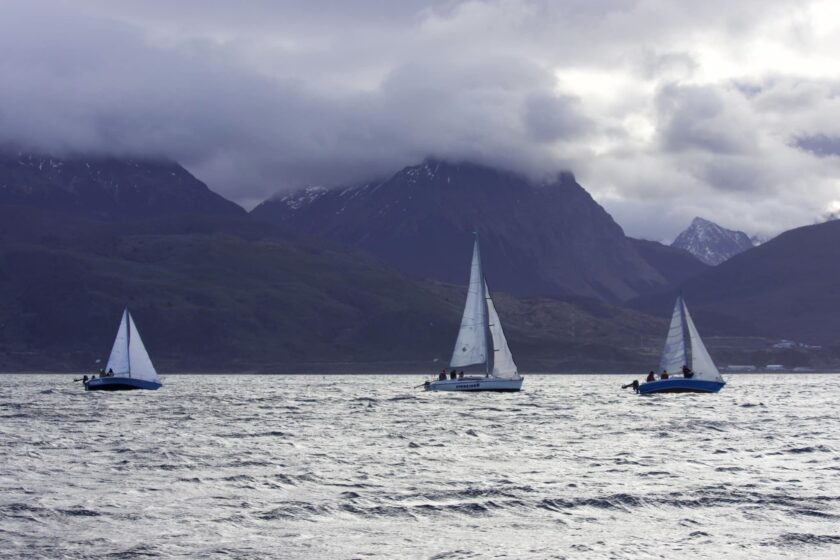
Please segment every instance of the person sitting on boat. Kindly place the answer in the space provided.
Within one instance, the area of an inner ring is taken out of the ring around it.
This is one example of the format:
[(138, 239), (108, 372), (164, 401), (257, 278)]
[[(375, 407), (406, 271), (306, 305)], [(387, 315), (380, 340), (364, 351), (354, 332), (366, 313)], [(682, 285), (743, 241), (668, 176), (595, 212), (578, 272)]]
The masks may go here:
[(667, 371), (668, 370), (663, 370), (662, 375), (661, 373), (660, 378), (661, 380), (665, 380), (669, 379), (669, 375)]
[(109, 368), (107, 375), (109, 377), (113, 377), (114, 375), (113, 369), (111, 368)]
[(455, 380), (457, 376), (456, 372), (457, 371), (453, 369), (450, 373), (450, 379)]
[(464, 371), (460, 371), (458, 375), (458, 379), (463, 379), (464, 377)]
[(689, 368), (685, 365), (683, 365), (682, 368), (682, 373), (684, 377), (685, 378), (689, 379), (693, 377), (694, 376), (694, 372)]
[(652, 382), (656, 380), (655, 374), (654, 371), (651, 370), (648, 375), (646, 379), (646, 382)]
[(88, 376), (86, 375), (84, 375), (82, 379), (83, 383), (85, 383), (85, 385), (88, 381)]
[(99, 368), (99, 373), (100, 377), (104, 376), (105, 371), (104, 368)]
[(440, 373), (439, 374), (439, 380), (446, 380), (447, 376), (446, 375), (445, 369), (442, 369)]

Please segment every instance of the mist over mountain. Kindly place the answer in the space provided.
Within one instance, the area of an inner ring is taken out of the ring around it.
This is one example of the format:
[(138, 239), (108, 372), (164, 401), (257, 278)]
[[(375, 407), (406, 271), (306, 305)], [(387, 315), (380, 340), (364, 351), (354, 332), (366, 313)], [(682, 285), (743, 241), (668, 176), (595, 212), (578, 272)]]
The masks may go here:
[(411, 276), (462, 284), (474, 233), (478, 233), (482, 249), (483, 263), (491, 288), (522, 296), (585, 296), (615, 303), (660, 290), (701, 271), (705, 266), (683, 251), (628, 238), (620, 227), (567, 172), (541, 184), (518, 174), (472, 163), (452, 163), (430, 159), (419, 165), (407, 167), (385, 179), (334, 189), (309, 186), (297, 192), (268, 200), (250, 212), (255, 218), (275, 223), (293, 231), (340, 243), (372, 253)]
[(712, 222), (696, 216), (688, 228), (679, 234), (670, 246), (685, 250), (707, 264), (713, 266), (717, 265), (737, 254), (751, 248), (757, 244), (744, 232), (726, 229)]

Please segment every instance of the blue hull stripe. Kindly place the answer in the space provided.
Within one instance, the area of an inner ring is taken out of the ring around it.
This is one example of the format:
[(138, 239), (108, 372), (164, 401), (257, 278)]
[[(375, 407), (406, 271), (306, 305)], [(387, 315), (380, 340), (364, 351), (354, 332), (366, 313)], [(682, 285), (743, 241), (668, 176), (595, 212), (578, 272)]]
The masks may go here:
[(678, 378), (642, 383), (639, 387), (639, 394), (645, 394), (671, 392), (692, 392), (715, 393), (719, 391), (725, 384), (725, 382), (710, 381), (706, 380)]
[(149, 390), (156, 390), (162, 386), (160, 383), (132, 378), (122, 377), (105, 377), (103, 378), (98, 378), (88, 381), (85, 385), (85, 390), (102, 390), (107, 391), (130, 390), (144, 389)]

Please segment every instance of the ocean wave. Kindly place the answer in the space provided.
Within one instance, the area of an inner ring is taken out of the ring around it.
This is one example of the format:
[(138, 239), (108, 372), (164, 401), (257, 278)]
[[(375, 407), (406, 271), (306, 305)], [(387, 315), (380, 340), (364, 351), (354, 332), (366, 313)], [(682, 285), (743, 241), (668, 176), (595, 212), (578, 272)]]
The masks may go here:
[(814, 545), (818, 546), (827, 545), (835, 545), (840, 544), (840, 535), (832, 535), (805, 533), (785, 533), (773, 542), (786, 546), (791, 546)]

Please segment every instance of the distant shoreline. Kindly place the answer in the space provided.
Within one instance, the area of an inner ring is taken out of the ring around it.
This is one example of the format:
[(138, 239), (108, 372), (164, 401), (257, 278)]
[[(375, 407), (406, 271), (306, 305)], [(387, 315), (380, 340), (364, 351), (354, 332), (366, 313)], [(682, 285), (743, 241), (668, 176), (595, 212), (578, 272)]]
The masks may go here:
[[(226, 376), (327, 376), (372, 376), (376, 377), (389, 376), (436, 376), (438, 372), (393, 372), (389, 373), (375, 372), (320, 372), (314, 371), (292, 372), (265, 372), (242, 371), (238, 372), (158, 372), (161, 377), (189, 375)], [(645, 372), (633, 373), (601, 372), (523, 372), (522, 377), (547, 375), (556, 376), (590, 376), (594, 375), (631, 377), (636, 376), (644, 376)], [(723, 376), (766, 375), (789, 375), (794, 376), (817, 375), (838, 375), (840, 371), (824, 371), (804, 372), (756, 371), (754, 372), (721, 372)], [(13, 371), (9, 372), (0, 372), (0, 375), (51, 375), (76, 376), (90, 374), (86, 372), (26, 371)]]

